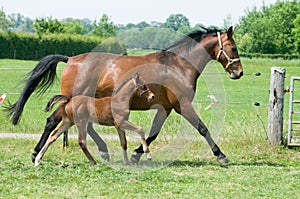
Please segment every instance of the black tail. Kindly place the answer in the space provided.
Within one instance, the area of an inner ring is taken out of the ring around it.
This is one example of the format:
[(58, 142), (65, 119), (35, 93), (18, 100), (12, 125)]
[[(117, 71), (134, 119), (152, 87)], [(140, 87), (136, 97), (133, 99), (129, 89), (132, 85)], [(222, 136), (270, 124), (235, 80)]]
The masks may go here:
[(68, 103), (70, 100), (71, 99), (66, 96), (60, 95), (56, 95), (51, 99), (50, 99), (46, 106), (44, 110), (46, 112), (50, 111), (55, 103), (60, 102), (64, 103)]
[(11, 118), (12, 124), (16, 125), (19, 121), (25, 105), (28, 99), (35, 90), (37, 90), (38, 94), (42, 94), (50, 87), (51, 87), (56, 77), (56, 70), (58, 62), (63, 62), (67, 63), (68, 59), (68, 57), (67, 56), (59, 55), (49, 55), (42, 59), (36, 66), (28, 75), (24, 80), (25, 84), (25, 86), (17, 102), (5, 108), (8, 113), (7, 116)]

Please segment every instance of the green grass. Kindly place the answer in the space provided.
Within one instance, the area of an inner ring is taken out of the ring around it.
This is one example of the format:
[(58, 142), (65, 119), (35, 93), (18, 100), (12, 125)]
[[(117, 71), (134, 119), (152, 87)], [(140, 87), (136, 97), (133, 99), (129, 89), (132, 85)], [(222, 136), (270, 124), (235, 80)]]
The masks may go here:
[[(178, 115), (172, 113), (165, 124), (158, 138), (150, 147), (153, 157), (153, 161), (149, 162), (143, 157), (140, 165), (126, 166), (122, 165), (121, 149), (117, 140), (106, 140), (113, 160), (109, 163), (102, 162), (94, 142), (89, 141), (89, 148), (99, 164), (95, 166), (91, 166), (77, 144), (75, 139), (70, 139), (70, 146), (63, 152), (60, 139), (50, 147), (43, 159), (40, 167), (34, 167), (30, 160), (30, 155), (38, 140), (1, 138), (0, 147), (0, 198), (175, 198), (299, 198), (300, 160), (300, 148), (289, 149), (282, 146), (270, 147), (266, 141), (267, 113), (269, 98), (269, 86), (270, 66), (277, 66), (286, 68), (286, 88), (289, 84), (290, 76), (300, 76), (300, 60), (291, 61), (260, 59), (242, 59), (245, 75), (241, 80), (232, 81), (217, 62), (210, 62), (198, 82), (198, 86), (194, 104), (199, 115), (208, 126), (217, 142), (230, 161), (229, 165), (219, 165), (216, 161), (203, 138)], [(52, 95), (59, 93), (59, 82), (44, 97), (31, 97), (25, 108), (20, 124), (16, 126), (11, 125), (4, 115), (0, 114), (0, 132), (21, 133), (41, 133), (48, 115), (43, 112), (43, 108)], [(0, 60), (0, 94), (7, 93), (10, 101), (15, 102), (24, 85), (15, 86), (36, 63), (32, 61), (10, 60)], [(155, 111), (139, 112), (132, 112), (130, 120), (142, 126), (148, 133)], [(127, 146), (130, 153), (139, 143), (137, 135), (132, 132), (128, 132), (128, 138), (134, 138)], [(207, 94), (217, 95), (220, 103), (205, 112), (204, 108), (211, 102)], [(113, 127), (96, 127), (99, 134), (117, 134)], [(285, 101), (284, 134), (287, 130), (288, 106), (289, 97), (287, 93)], [(58, 70), (60, 74), (65, 64), (60, 64)], [(258, 107), (253, 106), (253, 102), (258, 102), (262, 105)], [(71, 133), (76, 135), (76, 129), (72, 128)], [(255, 77), (255, 72), (260, 72), (261, 76)], [(300, 90), (296, 97), (300, 97)], [(187, 137), (191, 140), (183, 139)]]
[(46, 155), (40, 167), (34, 167), (30, 162), (28, 152), (35, 143), (35, 140), (19, 139), (1, 139), (0, 148), (2, 152), (0, 168), (1, 177), (0, 188), (0, 198), (109, 198), (235, 198), (287, 198), (299, 198), (299, 181), (300, 175), (299, 152), (280, 148), (271, 148), (265, 144), (256, 144), (250, 143), (246, 146), (240, 146), (236, 149), (226, 142), (222, 145), (230, 158), (230, 163), (224, 166), (217, 164), (209, 152), (206, 157), (199, 157), (196, 143), (180, 158), (172, 162), (158, 161), (154, 160), (151, 164), (143, 160), (139, 166), (122, 166), (120, 162), (104, 163), (97, 159), (100, 163), (96, 166), (91, 166), (77, 145), (75, 140), (71, 140), (70, 147), (63, 153), (59, 143), (55, 143)]

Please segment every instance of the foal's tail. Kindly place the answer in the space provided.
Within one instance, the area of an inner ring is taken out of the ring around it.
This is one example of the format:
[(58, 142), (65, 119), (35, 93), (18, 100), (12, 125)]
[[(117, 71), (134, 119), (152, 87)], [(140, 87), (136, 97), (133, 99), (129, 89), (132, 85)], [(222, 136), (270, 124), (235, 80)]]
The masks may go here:
[(67, 63), (69, 57), (61, 55), (49, 55), (42, 59), (35, 67), (32, 71), (28, 73), (27, 77), (24, 79), (25, 85), (22, 92), (19, 97), (18, 101), (14, 104), (10, 104), (4, 108), (7, 110), (7, 116), (11, 118), (12, 124), (16, 125), (19, 121), (24, 108), (25, 104), (33, 92), (37, 89), (37, 93), (41, 95), (50, 87), (51, 87), (56, 77), (56, 70), (58, 62), (63, 62)]
[(65, 103), (65, 104), (69, 102), (70, 100), (71, 99), (66, 96), (62, 95), (56, 95), (51, 99), (50, 99), (46, 106), (44, 110), (45, 112), (49, 112), (52, 108), (54, 104), (55, 105), (58, 102)]

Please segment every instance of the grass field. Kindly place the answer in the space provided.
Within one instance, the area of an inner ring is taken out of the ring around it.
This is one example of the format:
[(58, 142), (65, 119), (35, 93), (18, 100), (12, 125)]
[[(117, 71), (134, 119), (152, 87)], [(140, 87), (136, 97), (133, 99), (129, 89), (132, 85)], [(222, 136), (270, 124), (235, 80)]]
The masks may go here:
[[(34, 167), (30, 160), (30, 155), (38, 140), (28, 139), (14, 139), (2, 138), (0, 144), (0, 198), (242, 198), (300, 198), (300, 148), (289, 149), (283, 146), (273, 147), (269, 146), (266, 139), (267, 113), (269, 98), (269, 78), (271, 65), (285, 68), (287, 72), (285, 86), (289, 85), (290, 76), (300, 76), (300, 60), (291, 61), (259, 59), (242, 59), (245, 75), (242, 79), (236, 81), (230, 80), (217, 62), (210, 62), (199, 79), (194, 105), (197, 111), (212, 133), (216, 141), (229, 159), (230, 163), (226, 165), (219, 165), (213, 156), (203, 138), (194, 130), (179, 116), (174, 113), (169, 117), (156, 141), (150, 146), (153, 156), (153, 162), (147, 162), (144, 156), (139, 165), (127, 166), (122, 165), (121, 149), (117, 140), (106, 140), (113, 160), (108, 164), (102, 161), (93, 142), (89, 141), (89, 146), (99, 165), (91, 166), (77, 144), (76, 139), (70, 139), (70, 145), (66, 151), (62, 151), (62, 144), (59, 140), (51, 146), (44, 158), (40, 167)], [(42, 132), (47, 114), (43, 112), (43, 108), (52, 95), (59, 93), (59, 82), (43, 97), (32, 96), (26, 106), (20, 124), (16, 126), (12, 126), (2, 113), (0, 116), (0, 132), (38, 134)], [(22, 89), (23, 85), (15, 86), (36, 63), (35, 61), (8, 60), (0, 60), (0, 94), (7, 93), (9, 101), (15, 102)], [(132, 112), (130, 120), (142, 126), (148, 132), (155, 111), (147, 112)], [(135, 133), (128, 132), (128, 138), (132, 138), (128, 147), (130, 152), (140, 144)], [(101, 135), (116, 135), (114, 128), (109, 127), (96, 127)], [(212, 101), (206, 96), (209, 94), (215, 95), (220, 102), (205, 112), (204, 108)], [(287, 132), (288, 104), (289, 97), (287, 93), (285, 100), (284, 132)], [(58, 69), (59, 75), (65, 64), (60, 64)], [(254, 102), (260, 102), (260, 107), (252, 106)], [(76, 134), (76, 130), (72, 127), (71, 134)], [(261, 76), (254, 76), (256, 72), (261, 72)], [(300, 98), (300, 89), (296, 97)]]

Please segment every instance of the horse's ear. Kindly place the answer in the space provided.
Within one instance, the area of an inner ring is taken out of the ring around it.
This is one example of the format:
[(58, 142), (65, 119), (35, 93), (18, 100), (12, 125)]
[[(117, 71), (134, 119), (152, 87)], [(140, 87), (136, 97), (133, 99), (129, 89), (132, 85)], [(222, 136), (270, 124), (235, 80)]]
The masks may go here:
[(135, 81), (136, 85), (139, 85), (140, 83), (139, 72), (137, 72), (135, 76)]
[(230, 26), (227, 32), (227, 34), (228, 38), (232, 38), (233, 32), (234, 34), (234, 29), (232, 25), (231, 28)]
[(137, 86), (137, 82), (136, 77), (132, 77), (131, 79), (132, 79), (135, 86), (136, 88)]

